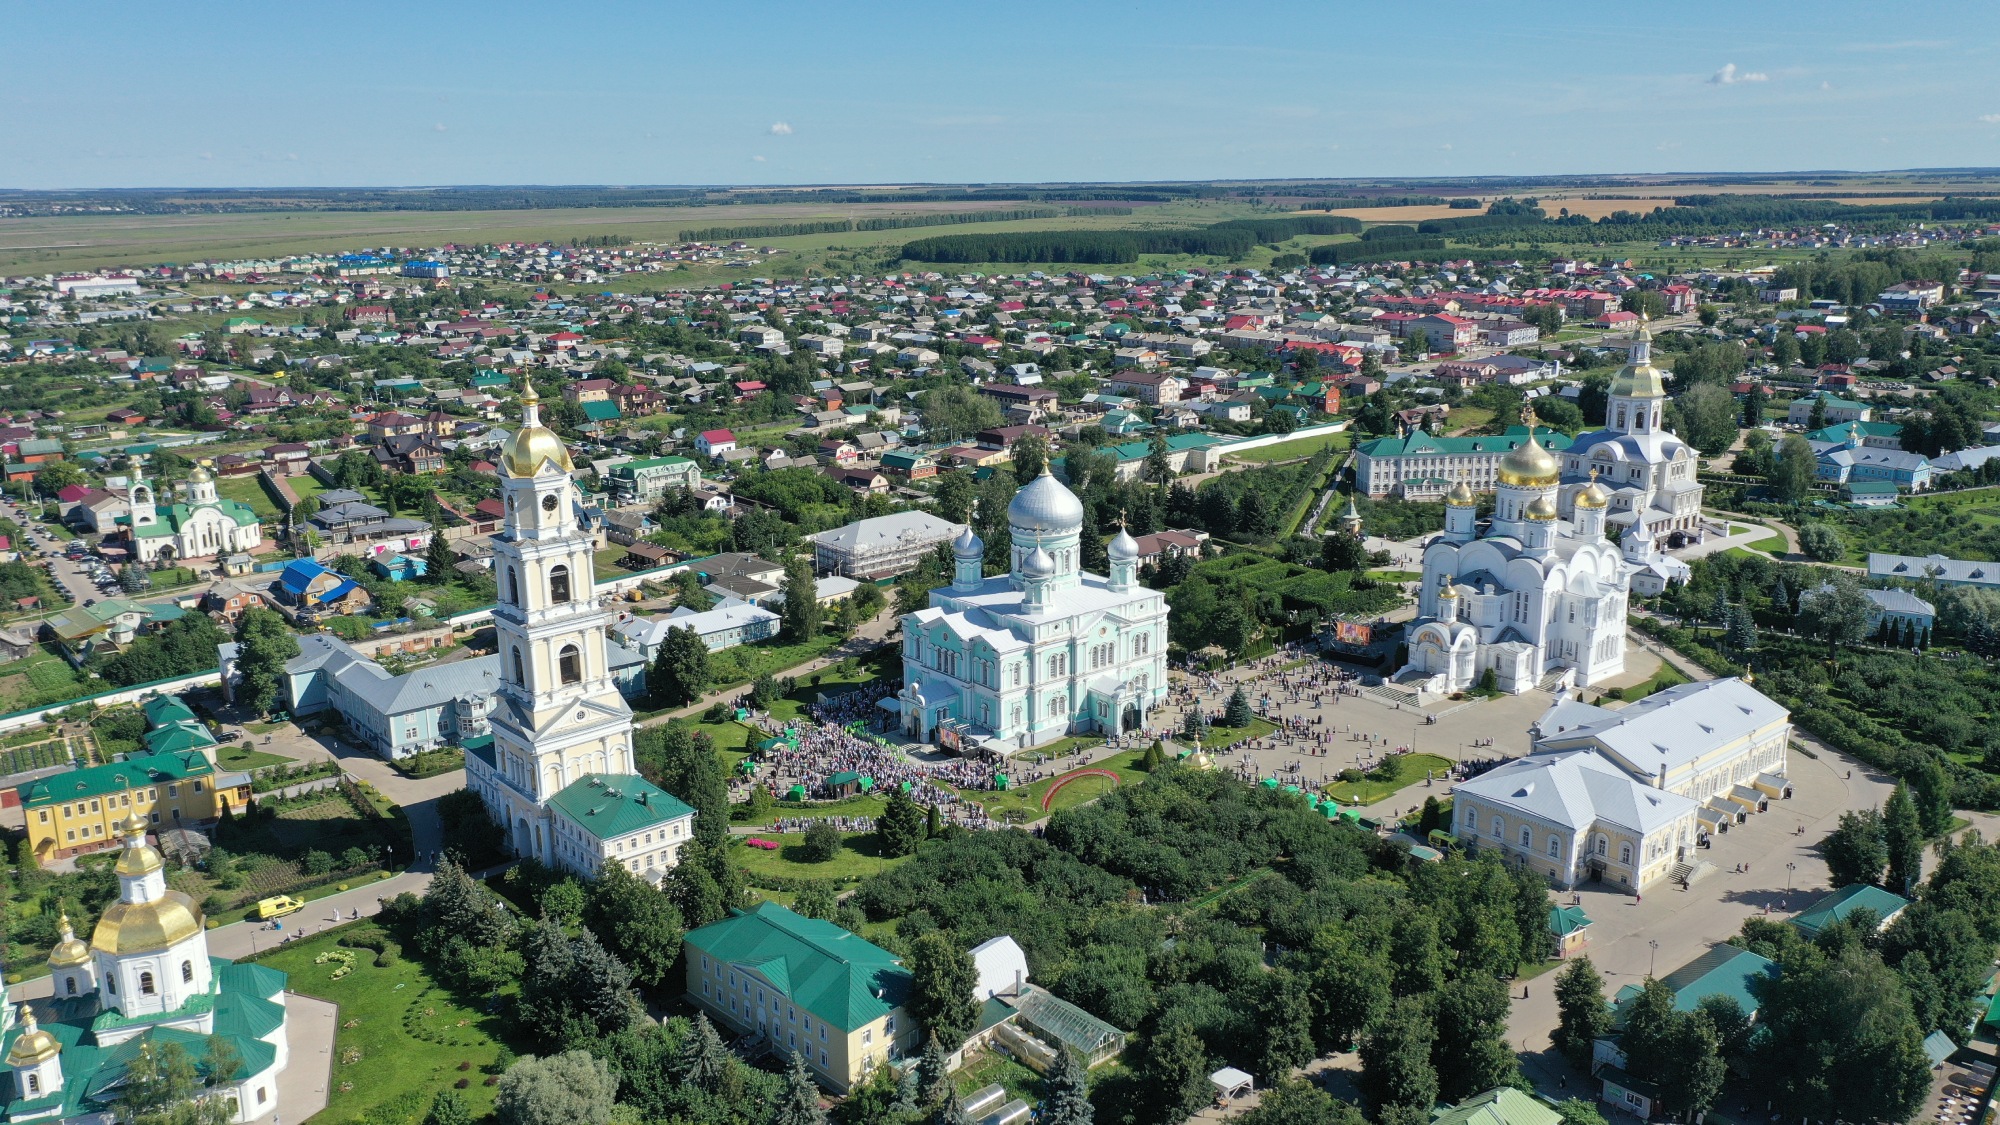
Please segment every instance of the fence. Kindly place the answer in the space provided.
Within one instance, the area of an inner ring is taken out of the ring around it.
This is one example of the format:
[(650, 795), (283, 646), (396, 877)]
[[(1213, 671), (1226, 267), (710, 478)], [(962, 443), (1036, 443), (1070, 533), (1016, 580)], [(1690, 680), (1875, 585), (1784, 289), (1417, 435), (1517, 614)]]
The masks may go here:
[(22, 729), (44, 721), (73, 707), (89, 704), (102, 708), (127, 703), (136, 703), (156, 695), (171, 695), (190, 688), (217, 684), (221, 681), (219, 667), (180, 677), (150, 682), (84, 696), (39, 707), (0, 715), (0, 734)]

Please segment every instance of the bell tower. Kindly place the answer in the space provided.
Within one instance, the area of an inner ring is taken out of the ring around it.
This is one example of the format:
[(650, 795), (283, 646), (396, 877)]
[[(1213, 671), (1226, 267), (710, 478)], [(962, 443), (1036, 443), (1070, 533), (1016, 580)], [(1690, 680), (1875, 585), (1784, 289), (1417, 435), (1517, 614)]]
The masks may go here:
[(493, 541), (499, 600), (494, 612), (502, 680), (491, 721), (496, 765), (510, 784), (506, 816), (515, 852), (549, 862), (553, 845), (542, 807), (562, 788), (590, 773), (634, 773), (630, 709), (611, 676), (607, 639), (611, 615), (594, 592), (593, 539), (577, 520), (573, 463), (559, 437), (539, 423), (538, 399), (531, 384), (524, 390), (522, 426), (502, 446), (500, 461), (504, 525)]
[(143, 480), (143, 467), (135, 461), (133, 467), (133, 480), (128, 493), (129, 524), (134, 528), (156, 524), (157, 520), (156, 502), (153, 486)]

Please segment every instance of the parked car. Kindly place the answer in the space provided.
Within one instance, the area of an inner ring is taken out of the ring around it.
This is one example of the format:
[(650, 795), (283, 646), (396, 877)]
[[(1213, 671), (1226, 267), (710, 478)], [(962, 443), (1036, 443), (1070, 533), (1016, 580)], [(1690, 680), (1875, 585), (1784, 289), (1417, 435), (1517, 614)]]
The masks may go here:
[(238, 731), (225, 731), (217, 736), (218, 742), (223, 743), (228, 743), (238, 741), (244, 737), (242, 732)]

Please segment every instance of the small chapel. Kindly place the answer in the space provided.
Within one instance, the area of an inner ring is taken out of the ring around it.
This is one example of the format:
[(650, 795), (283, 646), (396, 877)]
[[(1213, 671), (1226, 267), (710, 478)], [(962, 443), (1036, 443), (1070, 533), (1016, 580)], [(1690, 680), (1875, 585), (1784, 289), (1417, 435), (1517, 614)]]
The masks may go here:
[[(12, 1083), (0, 1123), (54, 1121), (106, 1113), (120, 1100), (120, 1085), (140, 1053), (177, 1043), (197, 1069), (210, 1095), (234, 1100), (233, 1122), (269, 1118), (277, 1108), (279, 1072), (288, 1064), (285, 972), (210, 956), (202, 912), (187, 894), (167, 888), (163, 857), (147, 840), (148, 820), (136, 813), (116, 825), (124, 845), (114, 869), (119, 882), (119, 898), (104, 909), (87, 944), (77, 937), (66, 915), (60, 922), (60, 939), (48, 955), (52, 996), (0, 1011), (0, 1043)], [(238, 1061), (232, 1074), (210, 1074), (210, 1036), (226, 1039)]]

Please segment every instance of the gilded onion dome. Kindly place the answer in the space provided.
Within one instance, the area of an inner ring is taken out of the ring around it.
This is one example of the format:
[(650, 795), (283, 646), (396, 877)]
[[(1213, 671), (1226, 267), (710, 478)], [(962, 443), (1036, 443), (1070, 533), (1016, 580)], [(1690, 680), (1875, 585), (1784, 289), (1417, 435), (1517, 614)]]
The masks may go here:
[(1661, 398), (1666, 394), (1662, 372), (1652, 365), (1650, 352), (1651, 336), (1648, 318), (1642, 317), (1639, 330), (1630, 349), (1628, 360), (1614, 375), (1607, 388), (1608, 395), (1640, 398)]
[(503, 444), (500, 455), (502, 468), (511, 477), (533, 477), (539, 473), (544, 464), (552, 463), (565, 473), (574, 473), (574, 466), (568, 450), (556, 434), (540, 424), (538, 407), (539, 397), (530, 380), (524, 388), (521, 398), (524, 410), (522, 424)]
[(1437, 597), (1441, 599), (1455, 599), (1460, 596), (1455, 584), (1455, 577), (1446, 576), (1442, 581)]
[(1559, 461), (1538, 442), (1533, 431), (1535, 419), (1531, 409), (1524, 411), (1524, 418), (1529, 428), (1527, 440), (1503, 456), (1498, 467), (1498, 479), (1502, 484), (1520, 487), (1545, 487), (1555, 485), (1559, 479), (1560, 467)]
[(46, 961), (51, 968), (75, 967), (88, 963), (91, 955), (88, 946), (76, 936), (70, 919), (65, 911), (60, 920), (60, 939), (51, 950)]
[(1603, 509), (1607, 507), (1611, 498), (1611, 492), (1597, 480), (1597, 469), (1592, 469), (1590, 483), (1576, 495), (1575, 502), (1577, 507), (1587, 509)]
[(50, 1033), (39, 1028), (38, 1022), (29, 1004), (21, 1003), (19, 1007), (21, 1031), (5, 1057), (8, 1066), (17, 1068), (30, 1067), (46, 1061), (60, 1053), (60, 1043)]
[(1550, 497), (1545, 495), (1538, 497), (1527, 505), (1523, 513), (1526, 519), (1534, 521), (1554, 521), (1558, 516), (1558, 510)]
[(1476, 496), (1464, 481), (1458, 481), (1446, 495), (1445, 501), (1448, 505), (1467, 506), (1476, 504)]

